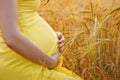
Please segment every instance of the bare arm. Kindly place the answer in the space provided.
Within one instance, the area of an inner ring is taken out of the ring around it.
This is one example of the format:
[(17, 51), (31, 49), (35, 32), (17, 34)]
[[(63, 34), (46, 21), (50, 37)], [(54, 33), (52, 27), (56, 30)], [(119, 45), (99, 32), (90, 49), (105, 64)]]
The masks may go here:
[(41, 50), (33, 43), (22, 34), (19, 29), (18, 22), (18, 16), (17, 12), (18, 14), (17, 0), (0, 0), (0, 24), (2, 32), (2, 35), (5, 42), (9, 48), (10, 48), (21, 55), (28, 59), (32, 61), (40, 64), (44, 64), (49, 68), (54, 68), (57, 64), (58, 60), (57, 60), (54, 58), (50, 56), (49, 56), (46, 54)]

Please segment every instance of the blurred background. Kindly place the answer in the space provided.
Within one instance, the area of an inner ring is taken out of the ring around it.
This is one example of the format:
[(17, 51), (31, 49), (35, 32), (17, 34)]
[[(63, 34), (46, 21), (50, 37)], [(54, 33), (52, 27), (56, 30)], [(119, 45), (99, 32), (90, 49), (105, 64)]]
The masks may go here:
[(77, 74), (82, 77), (86, 80), (120, 80), (120, 0), (49, 0), (49, 2), (46, 1), (48, 0), (41, 0), (41, 8), (40, 6), (39, 12), (40, 16), (44, 18), (54, 29), (54, 30), (59, 31), (63, 33), (66, 39), (64, 51), (62, 54), (64, 55), (64, 64), (63, 66), (73, 71)]

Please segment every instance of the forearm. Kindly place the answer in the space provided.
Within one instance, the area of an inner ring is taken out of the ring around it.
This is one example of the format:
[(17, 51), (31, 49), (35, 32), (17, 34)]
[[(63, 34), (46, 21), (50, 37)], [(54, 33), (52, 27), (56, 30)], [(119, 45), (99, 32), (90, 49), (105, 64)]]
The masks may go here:
[(46, 54), (36, 46), (33, 42), (28, 39), (23, 35), (22, 34), (20, 31), (18, 23), (19, 22), (18, 19), (18, 1), (16, 0), (0, 0), (0, 28), (2, 32), (2, 35), (4, 40), (8, 46), (9, 47), (17, 53), (30, 60), (40, 64), (44, 64), (49, 68), (53, 66), (51, 65), (55, 65), (57, 63), (55, 59), (50, 56), (49, 56)]
[(49, 56), (46, 54), (41, 50), (31, 41), (21, 34), (22, 33), (16, 32), (18, 33), (14, 33), (14, 35), (10, 35), (6, 37), (8, 38), (4, 37), (5, 41), (8, 46), (9, 47), (17, 53), (30, 60), (39, 64), (44, 64), (49, 68), (56, 65), (54, 64), (56, 63), (54, 59), (50, 56)]

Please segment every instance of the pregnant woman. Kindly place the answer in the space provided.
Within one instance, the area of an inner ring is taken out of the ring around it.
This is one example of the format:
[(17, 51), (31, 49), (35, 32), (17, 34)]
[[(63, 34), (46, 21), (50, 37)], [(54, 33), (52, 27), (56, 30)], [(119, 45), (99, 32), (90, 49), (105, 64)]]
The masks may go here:
[(63, 39), (64, 39), (61, 34), (57, 36), (54, 30), (38, 15), (37, 11), (39, 8), (39, 6), (40, 0), (0, 0), (0, 80), (82, 80), (81, 78), (76, 75), (72, 72), (62, 67), (62, 57), (60, 53), (61, 53), (63, 44)]

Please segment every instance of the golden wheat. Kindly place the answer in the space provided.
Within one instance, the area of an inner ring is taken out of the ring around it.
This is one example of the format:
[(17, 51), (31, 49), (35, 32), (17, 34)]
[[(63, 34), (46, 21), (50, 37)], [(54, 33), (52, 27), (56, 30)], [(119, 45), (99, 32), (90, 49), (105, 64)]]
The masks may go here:
[(56, 31), (60, 31), (65, 35), (66, 41), (65, 49), (63, 53), (64, 57), (64, 67), (66, 67), (82, 77), (86, 80), (120, 80), (120, 0), (50, 0), (47, 5), (41, 6), (45, 3), (44, 2), (43, 0), (42, 2), (39, 13)]

